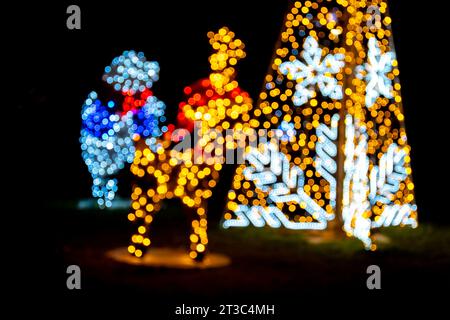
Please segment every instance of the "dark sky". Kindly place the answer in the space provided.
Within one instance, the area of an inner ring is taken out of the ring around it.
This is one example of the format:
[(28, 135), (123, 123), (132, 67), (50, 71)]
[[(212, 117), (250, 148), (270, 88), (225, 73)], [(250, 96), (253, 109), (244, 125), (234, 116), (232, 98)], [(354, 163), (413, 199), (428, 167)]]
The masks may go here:
[[(17, 57), (25, 67), (12, 95), (19, 98), (13, 101), (15, 115), (36, 125), (37, 132), (22, 130), (28, 138), (36, 133), (32, 145), (36, 150), (37, 158), (42, 161), (38, 169), (47, 199), (70, 199), (89, 196), (90, 177), (81, 160), (79, 144), (80, 112), (82, 103), (89, 91), (99, 89), (104, 66), (109, 64), (112, 58), (127, 48), (144, 51), (148, 59), (159, 61), (161, 66), (160, 81), (154, 86), (156, 95), (170, 107), (169, 116), (175, 114), (175, 109), (182, 96), (183, 87), (208, 74), (208, 57), (210, 49), (206, 36), (206, 31), (215, 30), (224, 25), (230, 27), (247, 44), (247, 58), (239, 63), (239, 82), (253, 97), (257, 96), (270, 60), (288, 4), (286, 0), (177, 1), (148, 1), (114, 3), (110, 1), (61, 1), (54, 4), (36, 3), (18, 8), (17, 18), (10, 26), (6, 41), (19, 50)], [(409, 0), (392, 0), (390, 4), (397, 54), (400, 66), (407, 130), (412, 150), (413, 174), (421, 219), (450, 222), (448, 213), (443, 209), (446, 196), (445, 177), (447, 161), (441, 157), (447, 146), (448, 99), (438, 86), (447, 84), (437, 78), (444, 70), (448, 53), (442, 47), (448, 31), (440, 25), (446, 22), (434, 15), (445, 10), (435, 4), (441, 1), (429, 1), (422, 11)], [(79, 4), (82, 11), (82, 31), (70, 31), (66, 29), (66, 7), (71, 4)], [(43, 122), (37, 122), (42, 116)]]

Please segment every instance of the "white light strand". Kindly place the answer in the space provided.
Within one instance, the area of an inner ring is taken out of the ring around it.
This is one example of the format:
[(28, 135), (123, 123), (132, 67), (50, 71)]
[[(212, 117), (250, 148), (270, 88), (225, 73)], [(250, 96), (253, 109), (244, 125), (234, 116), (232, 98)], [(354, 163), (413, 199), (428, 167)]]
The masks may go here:
[(337, 152), (336, 142), (338, 135), (338, 130), (339, 114), (334, 114), (331, 120), (331, 128), (330, 128), (324, 124), (319, 125), (316, 130), (318, 141), (316, 145), (316, 159), (315, 157), (316, 169), (320, 175), (328, 181), (330, 185), (330, 206), (334, 209), (336, 205), (336, 191), (337, 185), (335, 176), (334, 176), (337, 170), (337, 165), (335, 159)]

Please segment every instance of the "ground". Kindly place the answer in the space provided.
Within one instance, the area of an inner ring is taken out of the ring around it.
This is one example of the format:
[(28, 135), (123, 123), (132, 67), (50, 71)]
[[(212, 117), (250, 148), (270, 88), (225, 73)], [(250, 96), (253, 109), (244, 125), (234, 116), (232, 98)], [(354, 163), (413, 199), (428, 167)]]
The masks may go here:
[[(61, 269), (70, 264), (80, 265), (82, 272), (82, 291), (93, 296), (105, 294), (120, 294), (144, 296), (162, 302), (161, 308), (169, 312), (179, 303), (264, 303), (280, 303), (291, 300), (308, 304), (312, 297), (319, 299), (345, 299), (349, 297), (367, 297), (369, 302), (381, 294), (368, 290), (366, 285), (368, 265), (376, 264), (381, 268), (381, 293), (404, 298), (412, 301), (424, 295), (437, 294), (437, 287), (445, 288), (448, 284), (450, 265), (450, 228), (421, 223), (417, 229), (403, 228), (386, 228), (381, 232), (390, 239), (390, 243), (382, 243), (376, 252), (366, 252), (359, 241), (345, 237), (317, 244), (310, 243), (311, 235), (301, 231), (263, 228), (225, 229), (220, 228), (218, 219), (209, 222), (210, 251), (228, 255), (232, 260), (232, 264), (225, 268), (205, 270), (178, 270), (145, 268), (120, 264), (106, 257), (105, 253), (110, 249), (127, 245), (130, 229), (126, 220), (127, 210), (115, 210), (111, 211), (70, 209), (66, 207), (55, 209), (61, 226), (57, 235), (57, 257)], [(153, 242), (155, 247), (185, 248), (187, 244), (187, 221), (176, 203), (168, 203), (155, 220)], [(62, 274), (59, 289), (66, 292)]]

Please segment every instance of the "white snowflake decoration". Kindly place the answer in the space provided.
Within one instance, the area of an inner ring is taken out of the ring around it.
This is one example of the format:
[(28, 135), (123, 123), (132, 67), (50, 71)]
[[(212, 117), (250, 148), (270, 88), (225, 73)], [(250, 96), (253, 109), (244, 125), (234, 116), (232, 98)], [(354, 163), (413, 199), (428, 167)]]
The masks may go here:
[(368, 48), (368, 57), (367, 62), (362, 67), (361, 65), (357, 67), (357, 77), (366, 81), (366, 94), (365, 103), (368, 108), (374, 105), (378, 97), (383, 96), (389, 99), (393, 97), (392, 93), (393, 89), (392, 84), (392, 80), (386, 75), (393, 70), (393, 62), (396, 58), (395, 53), (391, 51), (382, 54), (376, 39), (372, 37), (369, 39)]
[(293, 97), (293, 102), (295, 106), (301, 106), (315, 96), (315, 86), (317, 85), (320, 91), (323, 96), (338, 100), (343, 98), (342, 86), (338, 84), (337, 79), (331, 75), (339, 73), (344, 64), (344, 54), (328, 54), (322, 61), (323, 51), (319, 46), (318, 43), (312, 36), (308, 36), (303, 45), (303, 50), (301, 54), (304, 62), (297, 60), (282, 63), (279, 67), (279, 71), (285, 75), (289, 75), (293, 80), (297, 81), (296, 90)]

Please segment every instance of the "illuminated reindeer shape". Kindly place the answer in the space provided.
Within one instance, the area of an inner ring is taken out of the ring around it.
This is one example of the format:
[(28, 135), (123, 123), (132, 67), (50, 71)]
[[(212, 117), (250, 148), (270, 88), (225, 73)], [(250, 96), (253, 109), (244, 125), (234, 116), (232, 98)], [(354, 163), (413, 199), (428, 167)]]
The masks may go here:
[[(244, 45), (240, 39), (234, 39), (234, 33), (223, 27), (216, 33), (208, 32), (209, 41), (215, 52), (209, 58), (212, 72), (209, 76), (184, 89), (187, 99), (180, 104), (180, 112), (177, 119), (178, 127), (192, 129), (195, 121), (195, 127), (200, 128), (197, 133), (200, 138), (191, 145), (189, 130), (182, 129), (174, 131), (169, 124), (169, 131), (150, 148), (141, 137), (136, 137), (136, 151), (134, 161), (131, 166), (131, 170), (138, 180), (132, 191), (132, 212), (128, 214), (128, 218), (136, 227), (128, 249), (129, 253), (140, 258), (151, 244), (149, 228), (156, 212), (160, 210), (162, 200), (177, 197), (192, 211), (191, 233), (189, 237), (190, 245), (189, 256), (196, 261), (202, 261), (206, 253), (208, 241), (207, 232), (207, 200), (212, 194), (211, 189), (215, 187), (224, 161), (218, 161), (217, 157), (222, 155), (222, 148), (213, 148), (225, 144), (225, 140), (216, 137), (227, 129), (242, 129), (250, 120), (249, 112), (252, 107), (252, 102), (248, 94), (242, 91), (234, 79), (236, 71), (234, 67), (239, 59), (245, 57)], [(175, 142), (181, 142), (180, 144), (189, 142), (188, 147), (181, 151), (173, 147)], [(205, 157), (200, 150), (210, 153), (214, 150), (214, 156)], [(235, 148), (236, 144), (226, 142), (226, 148)]]

